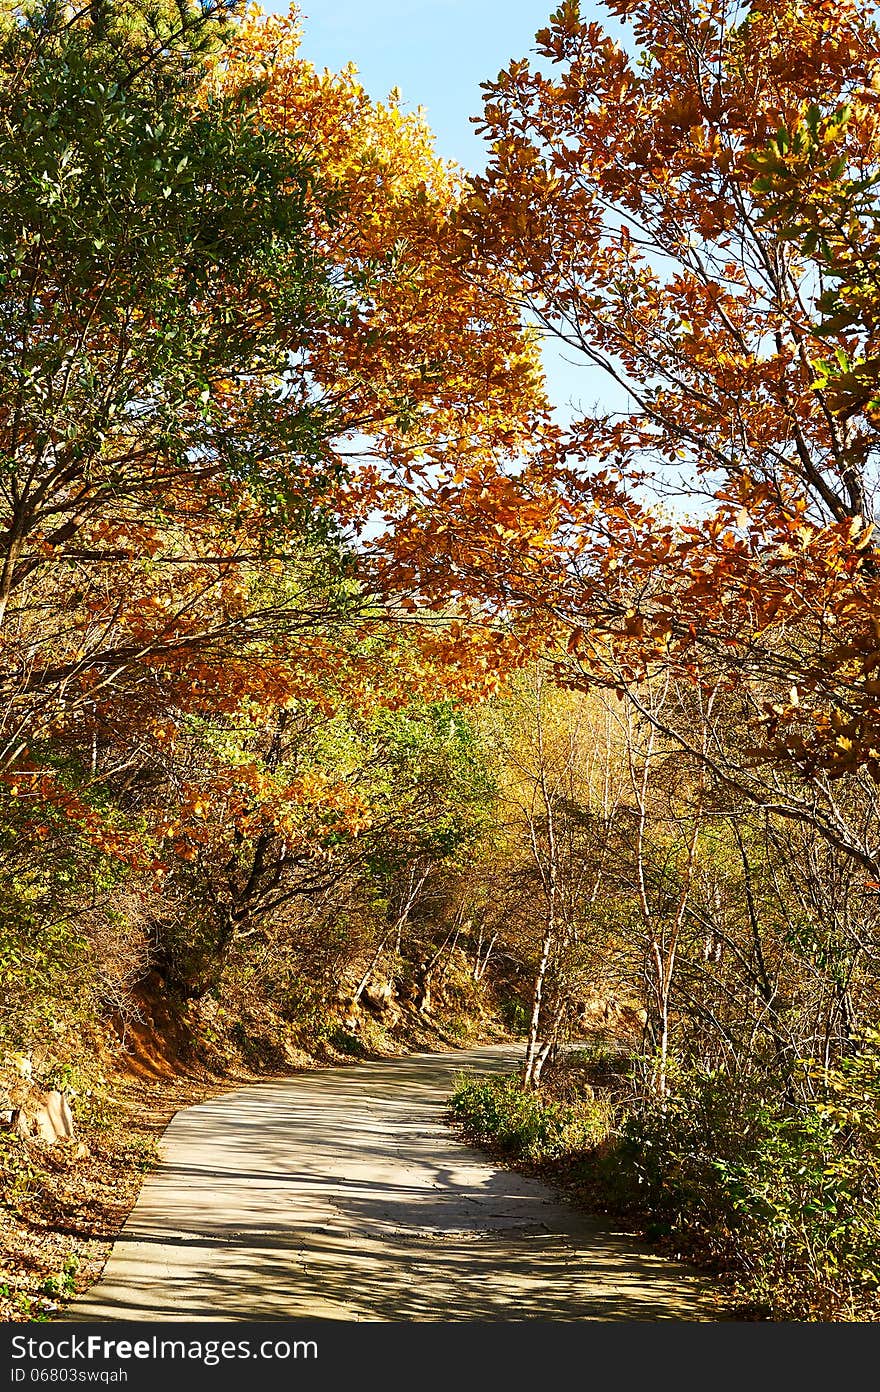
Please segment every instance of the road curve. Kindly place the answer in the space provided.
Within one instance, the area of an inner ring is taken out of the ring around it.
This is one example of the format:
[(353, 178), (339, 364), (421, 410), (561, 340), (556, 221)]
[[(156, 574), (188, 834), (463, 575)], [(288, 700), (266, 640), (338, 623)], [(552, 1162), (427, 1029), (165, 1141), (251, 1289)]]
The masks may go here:
[(67, 1320), (480, 1320), (718, 1320), (708, 1292), (693, 1274), (559, 1201), (543, 1184), (497, 1167), (450, 1135), (443, 1113), (454, 1075), (510, 1068), (518, 1051), (495, 1046), (456, 1053), (423, 1055), (306, 1073), (236, 1091), (177, 1113), (164, 1135), (160, 1168), (148, 1179), (98, 1282), (69, 1308)]

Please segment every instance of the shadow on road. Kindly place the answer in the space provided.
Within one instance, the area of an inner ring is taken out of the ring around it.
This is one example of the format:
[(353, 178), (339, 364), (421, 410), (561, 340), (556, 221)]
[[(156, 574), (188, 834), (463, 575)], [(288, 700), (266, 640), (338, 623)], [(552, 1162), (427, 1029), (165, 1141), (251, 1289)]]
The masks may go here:
[(710, 1320), (720, 1318), (694, 1275), (562, 1203), (540, 1182), (499, 1168), (453, 1138), (444, 1121), (445, 1104), (455, 1073), (510, 1068), (516, 1051), (498, 1047), (321, 1071), (238, 1091), (178, 1114), (164, 1137), (165, 1162), (148, 1180), (98, 1284), (67, 1313), (72, 1320), (114, 1319), (571, 1320)]

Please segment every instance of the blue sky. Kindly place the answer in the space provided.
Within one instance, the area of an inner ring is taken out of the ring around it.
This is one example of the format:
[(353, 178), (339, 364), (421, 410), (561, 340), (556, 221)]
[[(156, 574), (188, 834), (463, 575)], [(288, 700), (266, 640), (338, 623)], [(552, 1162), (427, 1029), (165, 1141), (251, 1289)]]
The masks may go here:
[[(511, 59), (527, 57), (533, 48), (535, 33), (546, 25), (559, 0), (301, 0), (304, 30), (302, 54), (317, 66), (338, 70), (353, 61), (370, 96), (383, 100), (394, 86), (399, 87), (406, 108), (424, 107), (429, 125), (435, 133), (437, 153), (475, 171), (484, 165), (487, 149), (468, 119), (482, 111), (480, 83), (494, 78)], [(544, 361), (550, 397), (564, 418), (570, 414), (569, 402), (589, 408), (612, 392), (608, 380), (582, 362), (570, 362), (572, 354), (551, 342), (544, 346)], [(287, 13), (287, 0), (261, 1), (266, 13)], [(605, 23), (609, 17), (597, 5), (583, 4), (584, 13)]]

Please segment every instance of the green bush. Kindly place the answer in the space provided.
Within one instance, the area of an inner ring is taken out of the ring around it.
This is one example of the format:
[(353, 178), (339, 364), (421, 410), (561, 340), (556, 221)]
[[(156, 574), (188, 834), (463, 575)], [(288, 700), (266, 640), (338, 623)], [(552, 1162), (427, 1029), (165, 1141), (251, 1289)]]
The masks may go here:
[(607, 1137), (611, 1123), (610, 1109), (604, 1100), (587, 1098), (572, 1102), (561, 1102), (532, 1091), (524, 1091), (517, 1076), (470, 1078), (465, 1076), (457, 1081), (450, 1103), (451, 1111), (470, 1139), (498, 1147), (515, 1158), (540, 1161), (590, 1150)]
[(530, 1012), (526, 1003), (516, 996), (508, 996), (501, 1001), (500, 1008), (501, 1017), (506, 1028), (513, 1034), (519, 1036), (524, 1036), (528, 1033), (530, 1018)]
[(780, 1097), (778, 1082), (705, 1072), (682, 1076), (674, 1096), (645, 1106), (626, 1121), (614, 1159), (619, 1171), (631, 1183), (630, 1195), (655, 1230), (698, 1235), (698, 1244), (736, 1274), (741, 1299), (775, 1318), (842, 1320), (876, 1318), (880, 1308), (880, 1035), (865, 1039), (863, 1048), (829, 1073), (804, 1064), (798, 1101)]
[(340, 1026), (330, 1030), (327, 1036), (328, 1042), (339, 1052), (354, 1058), (365, 1058), (369, 1052), (362, 1038)]

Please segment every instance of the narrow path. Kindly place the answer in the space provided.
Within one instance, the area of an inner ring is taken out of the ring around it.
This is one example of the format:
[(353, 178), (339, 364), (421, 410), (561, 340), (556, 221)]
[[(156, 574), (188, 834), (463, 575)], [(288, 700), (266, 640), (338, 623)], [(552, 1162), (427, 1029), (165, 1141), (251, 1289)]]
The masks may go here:
[(497, 1167), (450, 1135), (443, 1111), (456, 1072), (508, 1069), (518, 1054), (513, 1048), (492, 1047), (326, 1070), (250, 1087), (177, 1113), (163, 1139), (163, 1164), (147, 1181), (98, 1283), (73, 1305), (66, 1316), (75, 1320), (172, 1319), (508, 1320), (717, 1320), (705, 1288), (692, 1274), (560, 1202), (540, 1183)]

